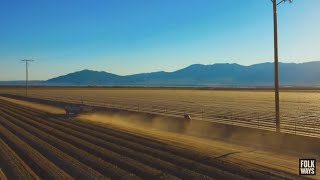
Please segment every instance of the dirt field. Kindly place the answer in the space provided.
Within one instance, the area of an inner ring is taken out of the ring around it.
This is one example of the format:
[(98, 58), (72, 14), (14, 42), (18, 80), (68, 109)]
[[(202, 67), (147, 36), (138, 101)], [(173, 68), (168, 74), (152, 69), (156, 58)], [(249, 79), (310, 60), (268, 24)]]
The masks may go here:
[[(271, 130), (275, 130), (274, 95), (272, 91), (260, 90), (226, 90), (228, 91), (214, 90), (153, 89), (103, 88), (83, 88), (45, 87), (29, 88), (29, 96), (52, 100), (110, 107), (146, 112), (151, 112), (159, 114), (165, 114), (173, 116), (181, 116), (186, 113), (190, 114), (193, 118), (242, 126)], [(281, 126), (282, 132), (310, 136), (320, 137), (320, 91), (314, 90), (285, 90), (280, 93)], [(5, 93), (22, 95), (26, 94), (23, 88), (4, 88), (0, 88), (0, 93)]]
[[(69, 179), (76, 178), (105, 179), (109, 178), (116, 179), (159, 179), (164, 178), (168, 179), (189, 178), (203, 179), (218, 178), (236, 178), (256, 176), (262, 175), (253, 171), (248, 171), (240, 168), (235, 175), (234, 169), (223, 164), (218, 163), (216, 160), (202, 162), (196, 157), (192, 158), (189, 151), (176, 148), (154, 141), (119, 132), (108, 128), (104, 128), (89, 124), (65, 119), (61, 117), (53, 115), (50, 117), (44, 112), (11, 103), (0, 99), (0, 126), (1, 164), (7, 177), (11, 179), (26, 177), (33, 179)], [(236, 174), (240, 172), (241, 176)], [(167, 150), (160, 150), (164, 148)]]
[(0, 167), (9, 179), (15, 179), (23, 177), (30, 179), (67, 179), (78, 178), (103, 179), (211, 179), (252, 179), (303, 178), (297, 176), (298, 156), (275, 153), (247, 148), (218, 141), (201, 139), (180, 134), (159, 131), (155, 129), (136, 126), (118, 118), (98, 115), (85, 115), (75, 119), (68, 119), (45, 106), (42, 112), (40, 104), (32, 108), (24, 106), (33, 104), (17, 101), (7, 101), (0, 99)]

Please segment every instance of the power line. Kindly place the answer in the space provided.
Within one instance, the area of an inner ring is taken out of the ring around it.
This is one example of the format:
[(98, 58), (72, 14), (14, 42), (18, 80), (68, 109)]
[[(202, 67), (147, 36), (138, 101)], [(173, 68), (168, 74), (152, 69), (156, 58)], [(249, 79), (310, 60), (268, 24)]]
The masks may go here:
[(25, 88), (25, 92), (27, 98), (28, 95), (28, 68), (29, 62), (35, 61), (33, 60), (20, 60), (24, 62), (25, 62), (26, 66), (26, 77)]
[(274, 79), (275, 97), (275, 106), (276, 124), (276, 131), (279, 132), (280, 132), (280, 114), (279, 95), (279, 89), (278, 64), (278, 41), (277, 22), (277, 6), (284, 2), (289, 1), (289, 3), (292, 3), (293, 0), (282, 0), (279, 2), (276, 1), (278, 0), (271, 0), (271, 1), (273, 4), (273, 12), (274, 30)]

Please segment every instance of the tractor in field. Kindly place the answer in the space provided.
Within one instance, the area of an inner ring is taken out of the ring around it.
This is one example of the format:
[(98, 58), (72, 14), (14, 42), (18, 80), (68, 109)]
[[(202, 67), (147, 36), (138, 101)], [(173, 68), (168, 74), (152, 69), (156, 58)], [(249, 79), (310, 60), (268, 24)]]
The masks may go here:
[(83, 106), (79, 105), (72, 104), (70, 105), (66, 105), (64, 108), (65, 111), (67, 116), (75, 115), (73, 116), (75, 116), (82, 112), (83, 112), (84, 109)]
[(65, 111), (67, 116), (76, 116), (81, 113), (87, 113), (94, 112), (97, 110), (94, 107), (88, 106), (81, 104), (83, 105), (75, 104), (68, 104), (70, 105), (66, 105), (64, 108)]

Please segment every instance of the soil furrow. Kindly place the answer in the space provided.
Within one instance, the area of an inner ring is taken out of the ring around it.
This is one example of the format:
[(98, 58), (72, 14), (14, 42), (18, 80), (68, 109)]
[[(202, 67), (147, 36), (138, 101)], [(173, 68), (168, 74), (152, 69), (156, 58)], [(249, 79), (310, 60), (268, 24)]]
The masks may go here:
[[(151, 166), (154, 166), (159, 169), (171, 174), (171, 173), (178, 176), (182, 178), (197, 178), (197, 179), (201, 178), (205, 178), (205, 176), (183, 168), (171, 163), (166, 162), (151, 156), (150, 155), (141, 153), (125, 147), (119, 146), (116, 144), (91, 136), (88, 135), (88, 131), (81, 131), (81, 129), (77, 129), (80, 131), (76, 131), (70, 128), (70, 124), (60, 125), (59, 124), (60, 121), (56, 121), (55, 123), (51, 122), (55, 120), (50, 119), (50, 121), (39, 120), (40, 122), (56, 129), (59, 129), (67, 133), (73, 134), (76, 136), (93, 143), (105, 148), (110, 149), (124, 155), (124, 156), (128, 156), (138, 160)], [(34, 114), (32, 119), (37, 119)], [(66, 129), (66, 125), (69, 127), (67, 128)]]
[[(277, 176), (270, 176), (266, 177), (265, 174), (251, 170), (246, 169), (234, 164), (203, 155), (197, 152), (159, 142), (124, 131), (119, 130), (115, 130), (89, 122), (81, 122), (73, 120), (68, 121), (62, 116), (55, 116), (50, 118), (50, 122), (53, 122), (63, 126), (96, 138), (96, 139), (101, 140), (98, 145), (97, 140), (93, 143), (105, 148), (107, 142), (117, 145), (122, 148), (130, 149), (136, 152), (140, 152), (169, 163), (175, 164), (182, 168), (180, 169), (189, 169), (195, 172), (217, 178), (235, 177), (240, 178), (242, 177), (260, 179), (269, 179), (273, 178), (277, 180)], [(37, 116), (41, 115), (41, 117), (50, 117), (50, 115), (44, 112), (23, 106), (17, 107), (21, 110), (30, 112)], [(112, 150), (122, 154), (118, 147)], [(128, 155), (130, 157), (139, 160), (135, 156)], [(152, 166), (160, 169), (157, 166)], [(91, 139), (85, 139), (88, 141)]]
[(72, 177), (67, 174), (55, 165), (45, 157), (29, 145), (19, 138), (6, 128), (3, 126), (3, 122), (4, 118), (0, 117), (0, 133), (1, 139), (13, 149), (15, 149), (15, 151), (32, 170), (42, 179), (72, 179)]
[[(180, 157), (174, 154), (168, 153), (172, 151), (168, 147), (165, 151), (161, 151), (144, 146), (144, 142), (148, 142), (151, 140), (145, 140), (144, 138), (140, 138), (138, 142), (141, 142), (138, 144), (132, 142), (136, 142), (135, 140), (129, 139), (124, 140), (119, 138), (108, 136), (109, 131), (109, 129), (103, 128), (104, 132), (102, 134), (98, 132), (92, 131), (86, 128), (74, 126), (75, 123), (81, 125), (83, 124), (77, 122), (71, 121), (73, 122), (60, 121), (64, 126), (68, 126), (68, 128), (76, 128), (74, 127), (80, 128), (82, 132), (84, 131), (88, 134), (93, 135), (98, 138), (102, 139), (107, 140), (125, 147), (146, 153), (155, 156), (170, 162), (176, 163), (188, 169), (191, 169), (197, 172), (208, 175), (212, 177), (218, 178), (235, 177), (236, 175), (214, 168), (214, 166), (211, 167), (191, 160)], [(259, 176), (260, 178), (260, 174), (256, 173), (252, 173), (255, 175), (248, 174), (247, 172), (246, 177)], [(97, 127), (98, 130), (101, 130), (100, 127), (94, 125), (94, 126), (88, 123), (88, 126), (93, 127)], [(125, 138), (130, 135), (124, 135)], [(105, 135), (106, 130), (108, 133)], [(157, 144), (163, 144), (162, 142)], [(115, 131), (110, 130), (111, 132)], [(115, 135), (118, 135), (119, 131), (118, 133)], [(239, 176), (236, 177), (241, 178)], [(94, 130), (96, 129), (91, 129)], [(138, 137), (133, 137), (136, 138)]]
[[(110, 162), (114, 163), (120, 167), (124, 168), (126, 170), (131, 171), (135, 173), (144, 178), (148, 179), (162, 178), (160, 177), (164, 174), (160, 171), (156, 170), (134, 160), (130, 159), (108, 150), (94, 144), (88, 142), (76, 137), (71, 136), (69, 133), (65, 133), (58, 130), (49, 126), (43, 124), (44, 121), (40, 121), (40, 123), (32, 119), (37, 119), (34, 115), (29, 120), (28, 116), (22, 116), (20, 111), (12, 110), (9, 111), (3, 110), (7, 113), (17, 119), (24, 119), (25, 122), (40, 130), (45, 131), (58, 138), (76, 146), (88, 152), (89, 153), (94, 155), (105, 160), (109, 160)], [(166, 178), (170, 178), (167, 175)]]
[(8, 129), (13, 131), (18, 136), (23, 140), (29, 144), (48, 159), (49, 160), (54, 163), (74, 178), (77, 179), (77, 178), (98, 179), (108, 179), (102, 175), (91, 168), (87, 166), (82, 163), (59, 150), (53, 146), (42, 140), (30, 133), (26, 131), (22, 128), (14, 124), (14, 120), (9, 116), (6, 114), (1, 114), (2, 117), (7, 117), (5, 118), (11, 121), (6, 121), (2, 122), (4, 126)]
[(0, 141), (0, 167), (4, 168), (3, 169), (3, 172), (5, 172), (6, 177), (10, 179), (15, 179), (19, 180), (23, 179), (34, 180), (40, 180), (40, 179), (24, 161), (16, 154), (14, 150), (12, 150), (1, 138)]
[(55, 137), (28, 124), (20, 120), (18, 120), (14, 117), (7, 114), (2, 115), (7, 118), (17, 126), (17, 125), (22, 128), (34, 135), (37, 136), (44, 141), (45, 141), (72, 157), (76, 159), (101, 173), (111, 178), (120, 179), (139, 179), (138, 177), (123, 170), (107, 162), (103, 161), (103, 160), (84, 151), (70, 144)]

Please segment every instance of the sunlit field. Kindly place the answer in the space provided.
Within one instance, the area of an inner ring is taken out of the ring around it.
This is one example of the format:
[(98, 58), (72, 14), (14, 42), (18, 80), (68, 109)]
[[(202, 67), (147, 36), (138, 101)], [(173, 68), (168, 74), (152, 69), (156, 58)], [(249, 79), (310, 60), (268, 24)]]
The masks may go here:
[[(81, 114), (77, 117), (72, 118), (61, 115), (61, 108), (7, 98), (0, 97), (0, 166), (5, 174), (0, 174), (1, 179), (59, 179), (75, 179), (79, 177), (87, 179), (300, 179), (297, 174), (298, 156), (294, 153), (283, 153), (269, 149), (241, 145), (215, 139), (200, 138), (186, 133), (178, 133), (161, 130), (145, 124), (132, 122), (132, 118), (139, 118), (138, 113), (128, 114), (105, 114), (97, 113)], [(159, 118), (159, 122), (153, 121), (154, 125), (159, 127), (161, 123)], [(193, 122), (186, 127), (192, 129)]]
[[(196, 119), (256, 128), (270, 130), (275, 130), (274, 93), (270, 90), (207, 90), (185, 89), (147, 89), (109, 88), (55, 88), (29, 88), (28, 96), (59, 101), (79, 103), (123, 109), (145, 112), (152, 112), (158, 114), (165, 114), (171, 116), (182, 116), (189, 113), (193, 119)], [(282, 132), (311, 136), (320, 136), (320, 95), (318, 90), (285, 90), (280, 92), (281, 126)], [(25, 88), (4, 88), (0, 89), (0, 93), (5, 93), (21, 95), (25, 95)]]

